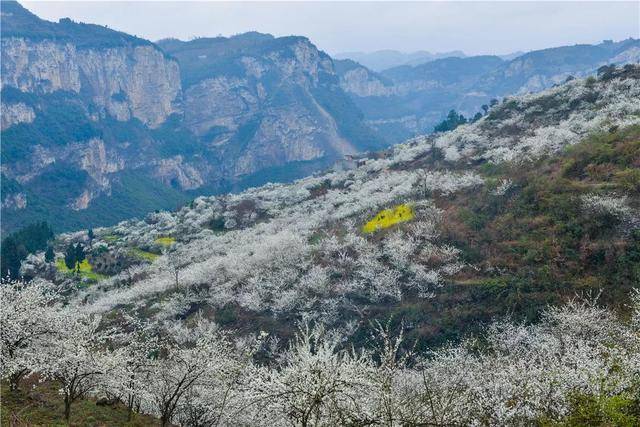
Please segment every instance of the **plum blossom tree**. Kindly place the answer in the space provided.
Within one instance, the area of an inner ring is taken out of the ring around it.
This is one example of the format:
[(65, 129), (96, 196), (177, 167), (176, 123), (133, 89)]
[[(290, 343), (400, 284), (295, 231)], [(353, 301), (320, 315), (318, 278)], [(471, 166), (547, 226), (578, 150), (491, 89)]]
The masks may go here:
[(104, 386), (106, 393), (121, 401), (126, 405), (128, 412), (128, 421), (134, 412), (140, 412), (146, 382), (153, 368), (153, 358), (159, 349), (159, 338), (156, 329), (151, 325), (126, 315), (125, 320), (118, 329), (125, 330), (114, 337), (114, 359), (118, 361), (104, 380)]
[(258, 368), (253, 364), (253, 357), (258, 349), (264, 345), (267, 334), (263, 333), (256, 338), (249, 338), (236, 341), (226, 352), (226, 357), (216, 358), (209, 361), (207, 372), (202, 381), (190, 388), (185, 398), (177, 409), (177, 421), (182, 425), (210, 427), (212, 426), (255, 423), (254, 415), (250, 409), (252, 402), (251, 393)]
[(0, 337), (1, 351), (0, 365), (3, 379), (8, 379), (10, 390), (15, 391), (18, 387), (20, 380), (32, 370), (38, 356), (42, 351), (42, 344), (46, 341), (56, 332), (55, 319), (57, 309), (56, 304), (60, 296), (58, 292), (49, 282), (41, 281), (34, 281), (29, 283), (19, 280), (3, 280), (0, 284)]
[(341, 425), (350, 424), (365, 425), (370, 423), (370, 417), (365, 408), (368, 388), (368, 373), (373, 367), (364, 353), (359, 354), (353, 351), (337, 350), (341, 339), (324, 330), (321, 326), (311, 327), (304, 324), (288, 351), (284, 353), (279, 369), (270, 370), (265, 376), (263, 384), (256, 386), (262, 392), (257, 400), (259, 404), (264, 405), (264, 410), (276, 415), (276, 419), (287, 420), (292, 424), (304, 426), (317, 425)]
[[(199, 420), (197, 425), (208, 425), (222, 414), (212, 415), (212, 407), (202, 404), (202, 390), (213, 391), (219, 384), (215, 379), (215, 375), (225, 376), (226, 364), (234, 353), (228, 334), (222, 333), (216, 326), (199, 317), (195, 329), (189, 330), (178, 326), (171, 329), (173, 341), (163, 345), (154, 360), (145, 384), (144, 393), (147, 409), (159, 417), (163, 426), (170, 424), (178, 414), (181, 419)], [(211, 402), (212, 406), (218, 402)]]
[(105, 375), (120, 363), (115, 354), (107, 348), (107, 344), (114, 338), (114, 331), (101, 326), (101, 317), (96, 315), (89, 315), (77, 312), (72, 308), (67, 308), (58, 315), (54, 326), (57, 332), (50, 336), (39, 352), (36, 363), (38, 372), (45, 378), (57, 381), (61, 387), (60, 391), (64, 400), (64, 416), (68, 423), (71, 415), (72, 404), (89, 393), (94, 392), (101, 386)]

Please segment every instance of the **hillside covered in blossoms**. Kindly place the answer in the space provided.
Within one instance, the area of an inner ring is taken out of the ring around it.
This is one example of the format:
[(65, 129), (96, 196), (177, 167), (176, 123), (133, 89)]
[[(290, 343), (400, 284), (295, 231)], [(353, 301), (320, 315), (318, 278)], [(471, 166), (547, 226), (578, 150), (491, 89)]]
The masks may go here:
[(571, 79), (543, 92), (504, 98), (479, 119), (445, 132), (415, 138), (384, 151), (349, 156), (329, 170), (288, 184), (269, 184), (233, 194), (197, 198), (178, 210), (157, 212), (113, 226), (56, 235), (47, 250), (35, 250), (22, 262), (16, 279), (2, 287), (2, 373), (14, 394), (34, 381), (60, 385), (66, 419), (73, 419), (73, 407), (94, 398), (141, 422), (201, 426), (226, 425), (416, 425), (637, 425), (640, 421), (640, 122), (640, 66), (602, 67), (595, 78)]

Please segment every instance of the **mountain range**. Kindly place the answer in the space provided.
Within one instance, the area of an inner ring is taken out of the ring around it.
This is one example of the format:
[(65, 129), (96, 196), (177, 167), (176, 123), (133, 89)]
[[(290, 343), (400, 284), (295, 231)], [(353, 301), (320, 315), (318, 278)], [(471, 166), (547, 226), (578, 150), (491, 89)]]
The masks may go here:
[(387, 69), (377, 73), (351, 60), (336, 61), (343, 89), (348, 92), (365, 117), (365, 121), (382, 137), (390, 143), (398, 142), (418, 134), (429, 133), (450, 108), (470, 117), (479, 111), (482, 105), (509, 95), (536, 92), (560, 83), (569, 78), (582, 77), (593, 74), (601, 65), (635, 63), (640, 62), (640, 40), (628, 39), (620, 42), (606, 41), (597, 45), (574, 45), (529, 52), (510, 60), (495, 56), (452, 57), (439, 59), (415, 66), (404, 65)]
[[(463, 58), (469, 56), (459, 50), (434, 53), (427, 51), (401, 52), (397, 50), (387, 49), (370, 52), (339, 52), (332, 55), (333, 59), (344, 60), (351, 60), (363, 65), (373, 71), (380, 72), (392, 68), (405, 65), (412, 66), (416, 66), (439, 59), (454, 57)], [(508, 54), (498, 55), (503, 60), (508, 61), (524, 54), (526, 52), (517, 51)]]
[(440, 58), (418, 65), (404, 65), (376, 72), (352, 60), (335, 60), (303, 37), (278, 37), (252, 32), (231, 37), (203, 38), (185, 41), (171, 39), (152, 42), (104, 27), (62, 19), (56, 23), (42, 20), (15, 2), (2, 0), (2, 232), (45, 218), (59, 231), (89, 226), (107, 225), (157, 209), (175, 208), (199, 195), (234, 191), (272, 181), (288, 181), (328, 167), (346, 155), (381, 149), (406, 138), (429, 131), (452, 108), (470, 116), (493, 98), (543, 89), (570, 77), (588, 75), (604, 64), (637, 62), (640, 57), (640, 42), (636, 40), (566, 47), (530, 52), (509, 61), (493, 56)]
[(380, 50), (372, 52), (340, 52), (331, 56), (335, 59), (342, 60), (347, 59), (352, 60), (374, 71), (378, 72), (398, 66), (407, 65), (418, 65), (438, 59), (450, 57), (465, 57), (466, 55), (461, 51), (455, 51), (436, 53), (426, 51), (404, 52), (388, 49), (386, 50)]
[(52, 256), (61, 261), (67, 248), (79, 243), (88, 248), (88, 269), (75, 274), (44, 258), (43, 249), (25, 259), (20, 270), (25, 276), (45, 278), (73, 291), (73, 303), (87, 311), (110, 313), (121, 307), (133, 316), (175, 323), (201, 314), (239, 334), (268, 330), (280, 337), (291, 337), (294, 319), (315, 320), (335, 329), (360, 324), (351, 340), (360, 344), (373, 320), (406, 321), (408, 337), (427, 347), (458, 339), (493, 318), (511, 313), (517, 319), (535, 320), (545, 305), (605, 288), (599, 302), (624, 309), (630, 291), (640, 281), (640, 102), (640, 66), (629, 65), (601, 72), (597, 78), (576, 79), (536, 94), (516, 95), (491, 107), (485, 117), (447, 132), (418, 137), (334, 169), (287, 184), (270, 184), (231, 194), (199, 197), (176, 211), (149, 213), (145, 218), (126, 220), (114, 226), (59, 234), (52, 241)]

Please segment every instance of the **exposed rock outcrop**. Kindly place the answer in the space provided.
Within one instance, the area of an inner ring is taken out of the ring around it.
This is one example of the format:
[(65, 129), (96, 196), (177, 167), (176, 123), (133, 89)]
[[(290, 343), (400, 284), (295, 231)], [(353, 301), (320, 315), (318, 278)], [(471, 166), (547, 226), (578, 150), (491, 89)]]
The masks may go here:
[(157, 127), (171, 114), (178, 111), (180, 98), (179, 68), (176, 62), (167, 58), (154, 46), (125, 46), (106, 49), (79, 49), (71, 43), (62, 44), (49, 40), (35, 41), (13, 37), (2, 39), (2, 87), (11, 86), (28, 93), (52, 93), (56, 91), (68, 91), (87, 96), (94, 105), (122, 122), (134, 118), (152, 127)]
[[(358, 142), (346, 135), (338, 122), (337, 111), (330, 111), (333, 99), (349, 99), (340, 87), (331, 57), (318, 50), (307, 38), (297, 37), (274, 38), (265, 34), (250, 33), (226, 39), (200, 39), (189, 42), (170, 40), (160, 42), (160, 46), (179, 60), (184, 83), (185, 124), (206, 143), (220, 153), (224, 173), (231, 179), (257, 173), (261, 170), (294, 162), (302, 162), (330, 158), (336, 159), (359, 150)], [(252, 42), (251, 49), (245, 46)]]
[(0, 129), (4, 130), (15, 124), (24, 123), (31, 123), (35, 118), (35, 113), (33, 109), (22, 102), (16, 103), (2, 103), (0, 118), (1, 124)]
[(340, 77), (340, 84), (343, 89), (349, 93), (361, 97), (384, 96), (390, 96), (398, 92), (396, 86), (389, 85), (385, 85), (382, 80), (368, 70), (367, 68), (360, 66), (361, 67), (356, 67), (344, 72)]
[(185, 163), (182, 156), (177, 156), (167, 159), (162, 159), (156, 162), (154, 166), (154, 175), (166, 185), (186, 190), (196, 189), (203, 185), (205, 181), (199, 170), (195, 167)]
[(9, 208), (18, 210), (23, 209), (27, 206), (27, 198), (24, 193), (20, 192), (21, 193), (16, 193), (7, 195), (2, 201), (2, 208)]

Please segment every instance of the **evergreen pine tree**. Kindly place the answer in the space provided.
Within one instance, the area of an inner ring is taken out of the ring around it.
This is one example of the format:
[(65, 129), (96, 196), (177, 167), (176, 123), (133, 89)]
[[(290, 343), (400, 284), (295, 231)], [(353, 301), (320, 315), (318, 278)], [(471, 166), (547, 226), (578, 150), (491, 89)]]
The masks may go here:
[(45, 262), (50, 263), (54, 261), (55, 257), (55, 255), (52, 247), (50, 246), (48, 246), (44, 256)]
[(76, 255), (76, 251), (75, 246), (71, 243), (70, 242), (65, 251), (64, 257), (64, 261), (66, 266), (69, 270), (74, 270), (76, 267), (77, 260)]

